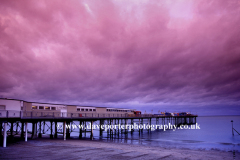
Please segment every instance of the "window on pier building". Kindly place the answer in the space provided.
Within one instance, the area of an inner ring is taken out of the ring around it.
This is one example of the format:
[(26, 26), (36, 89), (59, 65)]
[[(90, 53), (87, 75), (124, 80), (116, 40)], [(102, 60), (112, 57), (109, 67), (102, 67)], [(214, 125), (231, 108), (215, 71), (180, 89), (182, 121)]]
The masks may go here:
[(39, 106), (39, 109), (44, 109), (44, 106)]
[(93, 109), (93, 111), (96, 111), (96, 109)]
[(88, 111), (88, 109), (85, 109), (85, 111)]
[(45, 110), (50, 110), (50, 107), (45, 107)]
[(37, 106), (32, 106), (32, 109), (37, 109)]
[(84, 111), (84, 109), (81, 109), (81, 111)]
[(89, 111), (92, 111), (92, 109), (89, 109)]
[(77, 108), (77, 111), (80, 111), (80, 108)]
[(56, 107), (51, 107), (51, 110), (56, 110)]

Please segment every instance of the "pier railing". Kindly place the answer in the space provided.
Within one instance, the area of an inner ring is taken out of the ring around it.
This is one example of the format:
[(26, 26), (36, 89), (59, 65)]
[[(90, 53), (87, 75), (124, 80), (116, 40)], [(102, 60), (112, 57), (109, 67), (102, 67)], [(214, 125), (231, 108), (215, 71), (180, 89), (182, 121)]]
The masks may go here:
[(125, 114), (101, 113), (79, 113), (73, 112), (75, 113), (59, 112), (46, 112), (28, 111), (23, 111), (5, 110), (0, 110), (0, 118), (12, 118), (31, 119), (40, 118), (44, 119), (47, 118), (51, 119), (56, 118), (56, 119), (65, 118), (72, 118), (76, 119), (87, 118), (129, 118), (147, 118), (168, 117), (183, 117), (198, 116), (196, 115), (192, 115), (176, 116), (172, 116), (148, 114), (140, 114), (138, 115), (125, 113)]

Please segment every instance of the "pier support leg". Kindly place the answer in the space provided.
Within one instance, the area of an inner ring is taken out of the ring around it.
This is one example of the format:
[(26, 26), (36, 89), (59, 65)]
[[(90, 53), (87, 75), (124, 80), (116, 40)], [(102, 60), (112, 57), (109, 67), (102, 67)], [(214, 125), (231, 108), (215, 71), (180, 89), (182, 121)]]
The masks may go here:
[(110, 127), (111, 129), (112, 139), (115, 131), (116, 134), (116, 130), (115, 128), (116, 120), (114, 123), (114, 119), (111, 119), (111, 127)]
[(34, 137), (35, 129), (35, 122), (33, 122), (32, 125), (32, 132), (31, 139), (35, 138)]
[[(111, 130), (109, 126), (108, 133), (110, 136), (111, 139)], [(111, 126), (111, 119), (108, 120), (108, 125)]]
[(82, 126), (82, 121), (79, 121), (80, 128), (79, 129), (79, 139), (83, 138), (82, 137), (82, 131), (81, 124)]
[(110, 130), (110, 136), (113, 137), (113, 119), (111, 119), (110, 122), (111, 129)]
[(123, 119), (120, 120), (121, 124), (121, 129), (120, 130), (122, 135), (123, 130), (122, 127), (123, 124), (124, 126)]
[(55, 121), (55, 129), (54, 138), (57, 138), (57, 121)]
[(42, 124), (41, 126), (42, 122), (40, 120), (39, 125), (39, 130), (38, 137), (41, 138), (42, 138)]
[(4, 125), (4, 129), (3, 142), (3, 147), (6, 147), (7, 137), (7, 122), (5, 122)]
[[(117, 133), (117, 129), (118, 128), (114, 127), (115, 132), (115, 136)], [(115, 119), (115, 126), (117, 126), (117, 119)]]
[(100, 131), (99, 135), (102, 136), (102, 127), (104, 120), (100, 120), (100, 127), (99, 131)]
[(150, 130), (150, 125), (149, 127), (150, 123), (150, 118), (148, 118), (148, 123), (147, 124), (149, 128), (148, 129), (148, 133)]
[(13, 136), (13, 122), (11, 122), (11, 126), (10, 133), (11, 131), (11, 136)]
[(45, 134), (45, 120), (43, 123), (43, 134)]
[(91, 121), (91, 140), (93, 140), (93, 121)]
[(13, 124), (15, 123), (11, 122), (10, 124), (11, 124), (10, 132), (10, 136), (9, 137), (12, 142), (13, 138)]
[(128, 123), (128, 119), (125, 119), (125, 134), (127, 134), (127, 129), (128, 131), (127, 127)]
[(85, 131), (84, 129), (85, 133), (84, 134), (86, 138), (86, 131), (87, 133), (86, 129), (87, 129), (86, 121), (84, 121), (84, 125)]
[(66, 121), (64, 121), (63, 126), (63, 135), (65, 141), (66, 139)]
[(51, 126), (50, 130), (51, 134), (50, 132), (50, 139), (53, 139), (53, 122), (51, 120), (50, 124), (50, 128)]
[[(109, 127), (107, 130), (107, 135), (109, 135)], [(109, 125), (109, 118), (107, 121), (107, 125)]]
[(22, 122), (21, 125), (21, 137), (23, 140), (24, 136), (24, 122)]
[(70, 122), (67, 122), (68, 129), (67, 127), (66, 132), (66, 137), (69, 138), (70, 138)]
[[(131, 119), (131, 126), (134, 126), (134, 119)], [(134, 128), (135, 127), (131, 128), (131, 134), (133, 134)]]
[(28, 132), (27, 130), (28, 122), (25, 122), (25, 142), (27, 142), (27, 138)]
[(19, 122), (16, 122), (16, 131), (15, 129), (17, 136), (18, 134), (18, 132)]
[(140, 125), (141, 123), (139, 118), (139, 124), (138, 122), (139, 129), (138, 127), (139, 133), (140, 136)]
[(150, 120), (150, 125), (149, 129), (151, 132), (151, 117)]
[(2, 139), (3, 138), (2, 131), (2, 122), (0, 122), (0, 138)]
[(36, 122), (35, 125), (35, 129), (34, 136), (37, 137), (37, 123), (39, 122)]
[(120, 128), (119, 124), (121, 124), (119, 122), (119, 118), (118, 120), (118, 135), (119, 137)]

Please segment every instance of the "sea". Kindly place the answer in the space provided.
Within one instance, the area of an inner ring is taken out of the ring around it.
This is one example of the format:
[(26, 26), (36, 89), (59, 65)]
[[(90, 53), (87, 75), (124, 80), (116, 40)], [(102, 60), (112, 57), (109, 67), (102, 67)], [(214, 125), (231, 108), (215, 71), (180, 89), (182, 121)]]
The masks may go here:
[[(133, 132), (128, 131), (127, 135), (123, 133), (118, 134), (114, 134), (111, 137), (105, 130), (101, 137), (98, 129), (93, 130), (93, 141), (100, 141), (118, 143), (123, 143), (137, 145), (153, 146), (157, 147), (172, 148), (176, 148), (198, 150), (215, 150), (236, 152), (240, 152), (240, 135), (237, 133), (240, 133), (240, 116), (198, 116), (197, 119), (197, 129), (175, 129), (177, 130), (169, 129), (165, 130), (161, 129), (150, 131), (146, 129), (139, 133), (138, 129)], [(78, 139), (79, 135), (79, 129), (76, 129), (71, 132), (71, 139)], [(82, 139), (90, 140), (90, 132), (85, 132), (87, 133), (82, 133)], [(152, 118), (151, 124), (156, 124), (156, 119)], [(232, 124), (234, 129), (234, 136), (232, 133)], [(75, 121), (74, 124), (78, 125), (80, 123)], [(63, 138), (61, 133), (58, 138)], [(29, 126), (29, 130), (31, 130), (31, 126)], [(145, 119), (145, 124), (148, 123)]]
[[(232, 151), (236, 151), (240, 152), (240, 135), (237, 133), (240, 133), (240, 116), (207, 116), (205, 117), (197, 117), (197, 123), (199, 127), (198, 129), (176, 129), (175, 131), (171, 129), (166, 130), (160, 129), (152, 131), (147, 130), (143, 130), (139, 135), (139, 131), (129, 132), (126, 134), (117, 134), (110, 137), (105, 131), (102, 136), (99, 136), (99, 131), (94, 129), (94, 136), (93, 140), (100, 141), (122, 143), (151, 146), (156, 146), (167, 148), (183, 148), (197, 150), (213, 150)], [(90, 139), (90, 133), (83, 134), (83, 139)], [(75, 133), (71, 133), (72, 137), (78, 138), (79, 131)], [(154, 117), (151, 124), (157, 124)], [(232, 133), (232, 122), (233, 124), (234, 132), (234, 136)]]

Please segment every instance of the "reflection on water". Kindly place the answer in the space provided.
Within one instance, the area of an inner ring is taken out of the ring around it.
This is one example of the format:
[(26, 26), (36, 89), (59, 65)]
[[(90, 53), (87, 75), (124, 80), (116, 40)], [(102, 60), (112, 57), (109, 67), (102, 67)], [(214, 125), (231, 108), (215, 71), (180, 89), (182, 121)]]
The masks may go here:
[(233, 159), (235, 160), (236, 156), (235, 154), (235, 150), (233, 150)]

